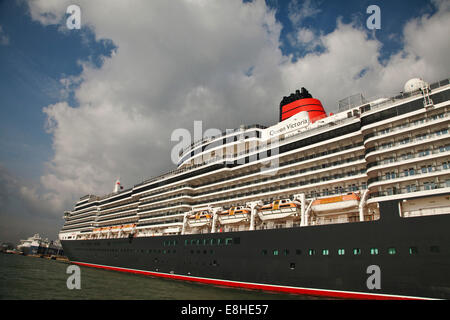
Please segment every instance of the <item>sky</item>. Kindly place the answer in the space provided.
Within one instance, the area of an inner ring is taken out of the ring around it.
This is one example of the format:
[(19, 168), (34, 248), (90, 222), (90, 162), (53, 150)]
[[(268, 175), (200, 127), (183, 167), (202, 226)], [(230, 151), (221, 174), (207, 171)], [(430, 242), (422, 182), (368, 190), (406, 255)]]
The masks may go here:
[[(175, 168), (171, 160), (171, 151), (177, 143), (170, 138), (175, 129), (184, 128), (193, 133), (194, 121), (202, 121), (202, 130), (236, 128), (243, 124), (274, 125), (277, 121), (281, 98), (305, 86), (313, 96), (321, 100), (327, 112), (336, 112), (339, 100), (360, 92), (367, 98), (393, 95), (401, 91), (405, 82), (414, 76), (432, 82), (450, 77), (450, 0), (391, 0), (387, 1), (281, 0), (251, 1), (233, 0), (115, 1), (85, 0), (9, 0), (0, 3), (0, 240), (15, 243), (36, 233), (55, 240), (63, 222), (63, 212), (71, 209), (80, 196), (88, 194), (104, 195), (111, 192), (118, 176), (125, 188)], [(80, 29), (68, 29), (66, 8), (74, 4), (80, 7)], [(367, 23), (373, 12), (366, 13), (370, 4), (380, 7), (380, 29), (369, 29)]]

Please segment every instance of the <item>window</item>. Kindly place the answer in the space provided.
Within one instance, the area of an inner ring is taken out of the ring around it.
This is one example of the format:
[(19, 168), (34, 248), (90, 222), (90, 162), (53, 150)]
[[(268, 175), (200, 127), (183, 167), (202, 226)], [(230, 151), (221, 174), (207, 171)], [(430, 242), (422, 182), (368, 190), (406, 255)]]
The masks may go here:
[(370, 254), (373, 255), (378, 255), (379, 251), (378, 248), (371, 248), (370, 250)]
[(359, 248), (354, 248), (353, 250), (353, 254), (356, 255), (360, 255), (361, 253), (361, 249)]
[(338, 249), (338, 255), (345, 255), (345, 249)]
[(268, 253), (266, 249), (263, 249), (262, 251), (262, 255), (267, 255), (267, 253)]
[(390, 247), (389, 249), (388, 247), (388, 254), (391, 255), (395, 255), (396, 253), (396, 249), (394, 247)]
[(436, 189), (436, 186), (434, 182), (424, 182), (424, 190), (429, 190)]
[(435, 253), (439, 253), (440, 251), (440, 250), (439, 246), (430, 246), (430, 252)]
[(329, 250), (327, 249), (323, 249), (322, 251), (322, 255), (327, 256), (329, 255)]
[(231, 238), (226, 238), (225, 241), (226, 246), (227, 245), (231, 245), (233, 241), (233, 239)]
[(416, 247), (410, 247), (409, 250), (409, 254), (412, 255), (417, 254), (418, 252), (418, 248)]
[(401, 139), (400, 144), (406, 144), (410, 142), (410, 139), (408, 138), (406, 138), (402, 140)]
[(278, 250), (273, 250), (273, 254), (274, 256), (278, 256), (279, 253)]
[(309, 248), (308, 253), (310, 256), (315, 255), (315, 249), (310, 249)]
[(284, 255), (289, 255), (289, 250), (288, 249), (284, 249), (283, 253), (284, 251)]

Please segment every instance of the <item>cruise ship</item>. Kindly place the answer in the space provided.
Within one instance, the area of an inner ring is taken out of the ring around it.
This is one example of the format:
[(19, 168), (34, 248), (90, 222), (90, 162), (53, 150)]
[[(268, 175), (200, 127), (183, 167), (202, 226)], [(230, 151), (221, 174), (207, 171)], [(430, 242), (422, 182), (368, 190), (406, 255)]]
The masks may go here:
[(46, 238), (42, 238), (39, 234), (35, 234), (32, 236), (25, 240), (20, 240), (20, 242), (17, 246), (17, 250), (21, 252), (24, 255), (57, 255), (62, 256), (64, 253), (61, 244), (59, 240), (51, 241)]
[(283, 98), (279, 106), (280, 116), (276, 124), (269, 127), (258, 125), (244, 126), (196, 141), (180, 151), (177, 169), (125, 189), (117, 180), (113, 193), (104, 196), (88, 195), (81, 197), (72, 210), (64, 212), (65, 223), (59, 235), (65, 253), (73, 264), (159, 277), (233, 287), (332, 297), (364, 299), (450, 299), (450, 138), (449, 131), (450, 89), (449, 79), (429, 84), (420, 77), (407, 81), (398, 95), (367, 99), (361, 94), (353, 95), (339, 101), (339, 112), (327, 114), (320, 100), (316, 99), (304, 88)]

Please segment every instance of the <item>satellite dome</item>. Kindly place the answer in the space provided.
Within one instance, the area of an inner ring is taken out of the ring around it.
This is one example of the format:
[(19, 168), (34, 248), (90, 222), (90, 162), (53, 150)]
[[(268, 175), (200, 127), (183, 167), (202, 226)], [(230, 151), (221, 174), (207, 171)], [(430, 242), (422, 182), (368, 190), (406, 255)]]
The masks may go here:
[(427, 82), (420, 78), (413, 78), (406, 82), (406, 83), (404, 87), (404, 92), (406, 93), (410, 93), (420, 89), (424, 87), (428, 87), (429, 86)]

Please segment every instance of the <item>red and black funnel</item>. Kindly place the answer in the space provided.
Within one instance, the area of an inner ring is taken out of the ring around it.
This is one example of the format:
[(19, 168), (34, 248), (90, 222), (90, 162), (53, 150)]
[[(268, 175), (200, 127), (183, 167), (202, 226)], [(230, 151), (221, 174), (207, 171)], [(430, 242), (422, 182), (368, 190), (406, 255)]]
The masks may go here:
[(304, 88), (301, 88), (301, 91), (296, 89), (296, 93), (292, 93), (288, 98), (286, 95), (280, 103), (280, 122), (287, 119), (302, 111), (307, 111), (310, 119), (311, 123), (313, 123), (318, 120), (326, 117), (326, 113), (320, 101), (320, 100), (312, 98), (311, 94)]

